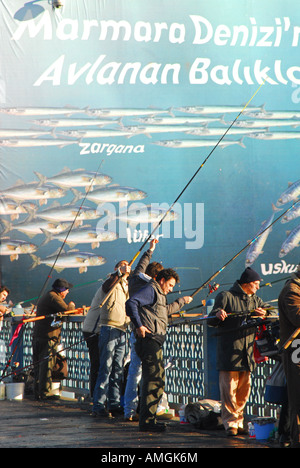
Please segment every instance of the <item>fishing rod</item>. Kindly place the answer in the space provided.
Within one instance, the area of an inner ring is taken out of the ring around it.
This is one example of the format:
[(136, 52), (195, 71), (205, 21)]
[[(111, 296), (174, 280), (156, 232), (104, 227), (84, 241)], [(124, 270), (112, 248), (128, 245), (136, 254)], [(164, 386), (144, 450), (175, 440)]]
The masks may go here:
[[(204, 160), (184, 187), (168, 209), (164, 214), (152, 231), (148, 236), (136, 253), (128, 265), (131, 266), (140, 254), (143, 249), (148, 242), (151, 238), (156, 230), (160, 227), (165, 218), (175, 205), (192, 182), (203, 167), (224, 138), (241, 115), (266, 81), (266, 78), (260, 85), (242, 109), (231, 123), (224, 133), (220, 138)], [(112, 287), (103, 299), (99, 306), (100, 308), (103, 306), (119, 283), (123, 277), (121, 276), (118, 280)]]
[(208, 278), (208, 280), (206, 281), (190, 295), (193, 297), (197, 294), (204, 288), (215, 278), (233, 261), (243, 252), (257, 240), (263, 234), (274, 225), (287, 213), (294, 207), (297, 202), (298, 201), (295, 201), (292, 206), (291, 206), (287, 209), (280, 215), (267, 227), (259, 234), (256, 236), (250, 241), (237, 253), (228, 261), (224, 264), (222, 268), (221, 268)]

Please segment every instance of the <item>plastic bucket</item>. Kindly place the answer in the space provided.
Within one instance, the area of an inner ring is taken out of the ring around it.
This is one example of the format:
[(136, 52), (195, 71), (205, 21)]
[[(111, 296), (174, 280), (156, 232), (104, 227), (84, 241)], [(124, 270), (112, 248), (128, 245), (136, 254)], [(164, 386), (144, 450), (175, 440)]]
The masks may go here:
[(6, 396), (8, 400), (22, 400), (23, 398), (25, 383), (23, 382), (19, 382), (21, 383), (7, 383), (5, 384), (6, 390)]
[(0, 400), (5, 400), (6, 395), (5, 392), (5, 384), (1, 383), (0, 384)]
[(271, 417), (269, 421), (267, 418), (264, 418), (260, 421), (253, 421), (254, 426), (255, 438), (259, 440), (261, 440), (268, 439), (274, 429), (274, 421)]

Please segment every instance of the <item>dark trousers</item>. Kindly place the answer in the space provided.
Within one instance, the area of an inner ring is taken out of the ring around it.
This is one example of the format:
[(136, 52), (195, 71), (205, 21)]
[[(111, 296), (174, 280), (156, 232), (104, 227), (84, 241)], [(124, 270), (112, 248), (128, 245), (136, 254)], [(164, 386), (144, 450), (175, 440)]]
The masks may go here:
[(156, 417), (157, 407), (164, 391), (165, 381), (165, 375), (162, 349), (161, 344), (152, 338), (146, 337), (144, 338), (137, 338), (135, 346), (136, 352), (140, 358), (142, 363), (142, 375), (140, 393), (140, 400), (139, 423), (140, 427), (142, 427), (149, 423), (156, 423)]
[(84, 332), (83, 335), (87, 345), (89, 354), (90, 362), (90, 371), (89, 386), (91, 399), (93, 396), (94, 390), (98, 375), (99, 365), (100, 365), (99, 352), (98, 340), (99, 338), (98, 334)]
[(289, 411), (290, 432), (291, 442), (292, 447), (300, 448), (300, 396), (299, 392), (300, 384), (300, 364), (292, 361), (296, 359), (292, 355), (292, 349), (289, 349), (283, 353), (283, 362), (287, 383)]
[(34, 373), (34, 394), (35, 398), (44, 398), (51, 395), (52, 385), (52, 374), (56, 361), (57, 348), (60, 341), (60, 330), (55, 330), (47, 335), (49, 336), (37, 337), (35, 335), (33, 342), (33, 351)]

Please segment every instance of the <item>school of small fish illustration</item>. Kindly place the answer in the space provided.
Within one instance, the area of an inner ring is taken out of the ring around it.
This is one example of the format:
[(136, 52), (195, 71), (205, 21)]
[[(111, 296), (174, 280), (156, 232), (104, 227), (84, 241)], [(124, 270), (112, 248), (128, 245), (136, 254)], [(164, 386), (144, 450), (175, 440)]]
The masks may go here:
[[(185, 106), (174, 109), (134, 108), (115, 108), (107, 109), (38, 107), (18, 108), (0, 108), (0, 114), (25, 118), (31, 128), (0, 128), (0, 147), (25, 148), (38, 148), (55, 146), (61, 148), (71, 145), (79, 145), (82, 140), (93, 139), (144, 136), (148, 142), (169, 150), (219, 146), (225, 148), (232, 145), (247, 146), (247, 138), (263, 141), (298, 139), (300, 135), (296, 128), (300, 125), (300, 112), (286, 111), (267, 111), (264, 106), (248, 107), (243, 113), (244, 118), (236, 121), (222, 140), (218, 140), (224, 133), (230, 121), (230, 114), (243, 111), (244, 106)], [(17, 260), (21, 254), (30, 254), (33, 260), (32, 269), (43, 264), (51, 266), (55, 253), (41, 260), (37, 255), (38, 248), (53, 241), (63, 242), (75, 218), (76, 222), (68, 236), (66, 244), (72, 249), (61, 254), (56, 266), (58, 272), (66, 268), (78, 268), (80, 273), (86, 272), (88, 267), (105, 264), (105, 258), (90, 252), (75, 250), (76, 245), (88, 245), (92, 249), (98, 248), (102, 242), (110, 242), (118, 240), (118, 233), (94, 228), (83, 223), (99, 219), (100, 215), (96, 206), (80, 206), (80, 202), (86, 194), (86, 200), (98, 206), (107, 203), (126, 203), (147, 198), (147, 194), (140, 188), (121, 186), (113, 183), (113, 176), (80, 169), (72, 170), (65, 168), (55, 174), (49, 176), (34, 171), (36, 179), (27, 183), (21, 181), (0, 191), (0, 221), (2, 225), (0, 255), (9, 256), (11, 261)], [(277, 202), (272, 205), (272, 213), (262, 224), (256, 235), (257, 239), (249, 248), (246, 255), (246, 266), (252, 265), (263, 252), (263, 248), (270, 234), (275, 212), (287, 204), (296, 202), (300, 194), (300, 180), (289, 184), (287, 189), (279, 195)], [(130, 223), (159, 221), (162, 211), (152, 212), (146, 207), (139, 214), (120, 213), (119, 220)], [(279, 251), (279, 258), (283, 257), (300, 245), (300, 225), (290, 230)], [(15, 230), (31, 238), (43, 234), (43, 241), (38, 245), (28, 241), (11, 239), (7, 235)], [(287, 223), (300, 217), (300, 200), (280, 222)], [(65, 204), (58, 203), (70, 190), (74, 196), (72, 202)], [(176, 220), (176, 213), (170, 212), (167, 220)], [(160, 137), (167, 133), (168, 139), (155, 139), (156, 134)], [(282, 127), (291, 127), (290, 131), (281, 130)], [(130, 125), (123, 124), (129, 117)], [(19, 222), (19, 216), (26, 218)]]

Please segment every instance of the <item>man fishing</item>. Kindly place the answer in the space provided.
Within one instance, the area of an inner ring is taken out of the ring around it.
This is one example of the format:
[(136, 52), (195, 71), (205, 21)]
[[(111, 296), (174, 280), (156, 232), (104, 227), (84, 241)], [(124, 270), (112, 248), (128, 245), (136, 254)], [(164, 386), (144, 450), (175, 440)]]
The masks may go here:
[(261, 279), (256, 271), (249, 267), (244, 270), (241, 276), (228, 291), (220, 292), (216, 297), (214, 307), (209, 316), (208, 325), (218, 327), (223, 331), (218, 335), (217, 350), (217, 367), (219, 371), (219, 383), (222, 406), (221, 411), (222, 421), (228, 436), (234, 436), (248, 433), (244, 426), (244, 419), (243, 412), (251, 391), (251, 373), (255, 368), (255, 363), (253, 352), (256, 330), (255, 324), (252, 328), (241, 327), (243, 323), (250, 315), (262, 318), (268, 316), (267, 306), (256, 294), (260, 286)]
[(168, 306), (166, 295), (171, 292), (176, 284), (179, 280), (177, 273), (172, 269), (163, 269), (156, 275), (156, 280), (152, 279), (149, 283), (133, 295), (126, 303), (126, 313), (130, 318), (136, 330), (136, 340), (135, 349), (142, 362), (142, 380), (140, 400), (139, 423), (139, 427), (141, 431), (161, 432), (165, 429), (165, 425), (159, 425), (156, 421), (156, 415), (157, 407), (164, 390), (165, 378), (162, 347), (165, 340), (168, 322), (168, 316), (176, 312), (186, 304), (191, 302), (192, 298), (188, 296), (181, 297)]
[(44, 400), (57, 398), (51, 394), (52, 380), (52, 373), (56, 360), (57, 349), (60, 339), (61, 327), (54, 328), (51, 326), (53, 319), (53, 315), (65, 311), (75, 309), (75, 305), (72, 301), (67, 304), (65, 299), (73, 285), (63, 278), (59, 278), (54, 281), (51, 290), (45, 293), (38, 301), (37, 306), (36, 317), (49, 315), (51, 317), (36, 321), (33, 334), (33, 361), (36, 363), (34, 371), (34, 390), (35, 398)]

